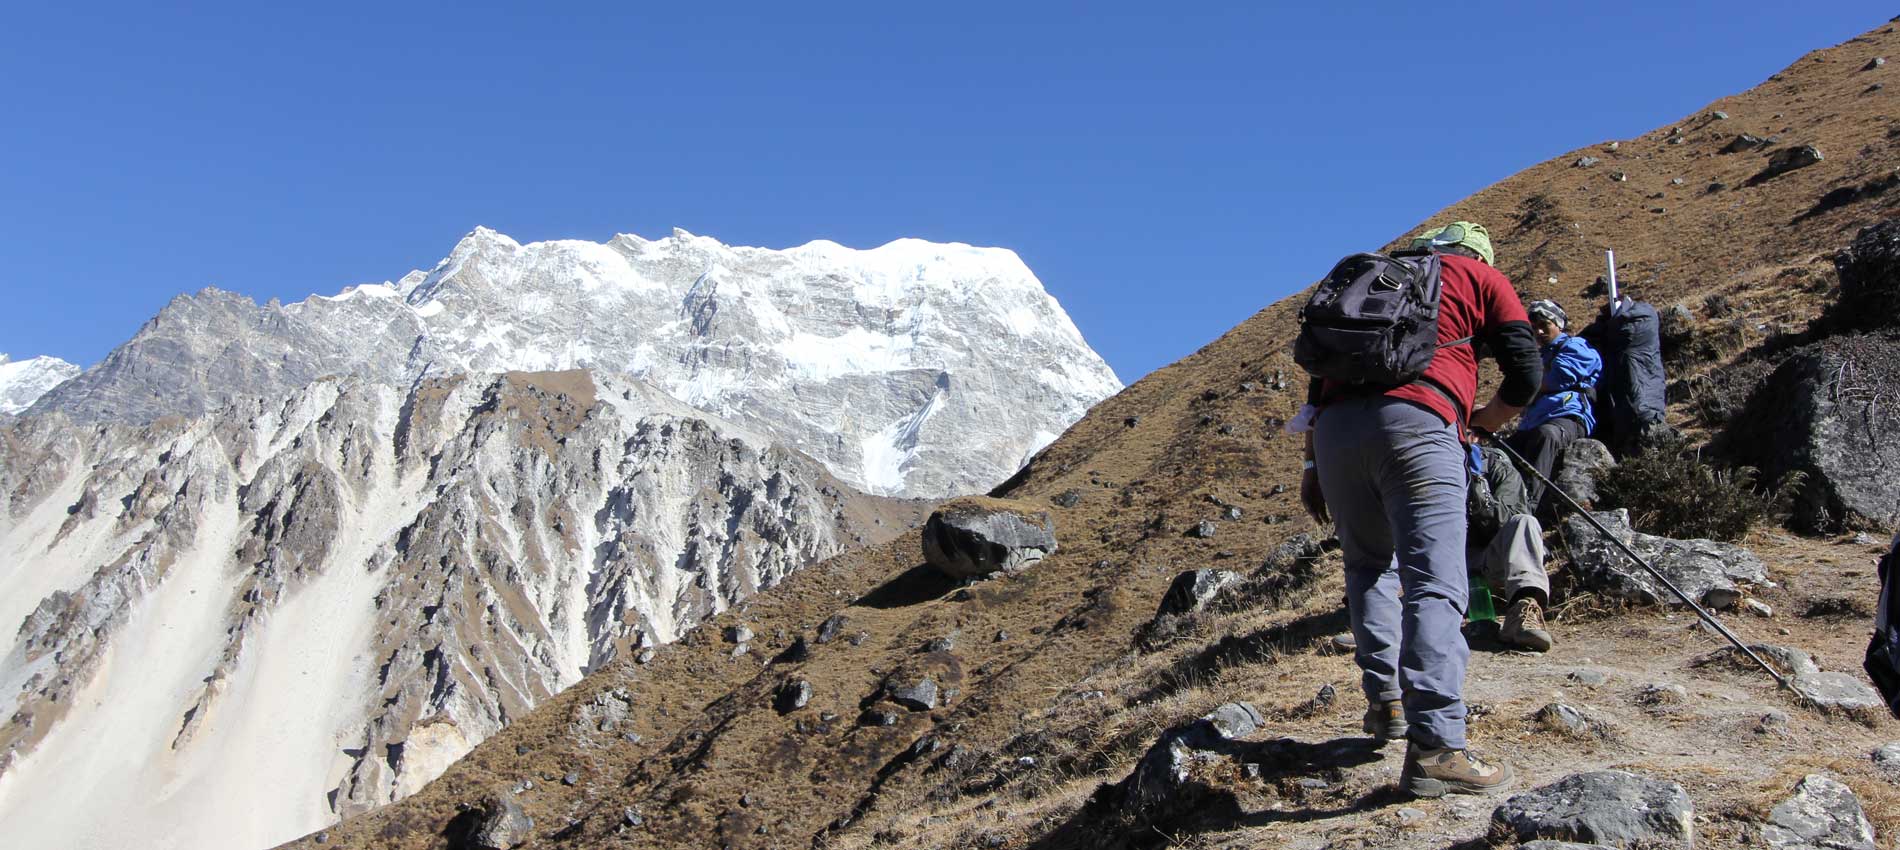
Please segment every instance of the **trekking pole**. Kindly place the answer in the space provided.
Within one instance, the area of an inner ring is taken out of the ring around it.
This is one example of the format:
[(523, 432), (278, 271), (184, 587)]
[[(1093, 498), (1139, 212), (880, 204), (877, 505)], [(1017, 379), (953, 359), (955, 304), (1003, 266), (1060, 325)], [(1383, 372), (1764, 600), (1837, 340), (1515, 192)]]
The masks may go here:
[(1607, 280), (1608, 306), (1611, 313), (1615, 312), (1618, 296), (1618, 284), (1616, 276), (1616, 267), (1613, 250), (1606, 250)]
[(1612, 533), (1586, 509), (1567, 493), (1525, 460), (1518, 452), (1494, 434), (1475, 427), (1471, 429), (1505, 452), (1519, 467), (1527, 470), (1575, 511), (1625, 555), (1660, 582), (1704, 621), (1775, 679), (1782, 688), (1793, 689), (1788, 679), (1775, 670), (1705, 609)]

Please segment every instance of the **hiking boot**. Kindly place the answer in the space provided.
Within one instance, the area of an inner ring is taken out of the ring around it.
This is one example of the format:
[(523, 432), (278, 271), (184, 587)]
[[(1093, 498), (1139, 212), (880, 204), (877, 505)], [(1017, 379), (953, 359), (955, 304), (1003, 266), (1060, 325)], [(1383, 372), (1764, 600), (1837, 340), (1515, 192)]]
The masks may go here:
[(1402, 702), (1398, 700), (1370, 703), (1361, 726), (1365, 732), (1381, 742), (1403, 739), (1409, 731), (1409, 726), (1405, 718)]
[(1401, 774), (1401, 787), (1415, 797), (1436, 798), (1449, 793), (1488, 795), (1508, 788), (1514, 780), (1514, 773), (1507, 765), (1483, 761), (1471, 755), (1468, 750), (1447, 748), (1431, 749), (1413, 743), (1408, 746), (1406, 758)]
[(1553, 647), (1553, 640), (1545, 625), (1542, 609), (1536, 599), (1527, 595), (1519, 598), (1511, 604), (1498, 638), (1504, 643), (1537, 652), (1548, 652)]

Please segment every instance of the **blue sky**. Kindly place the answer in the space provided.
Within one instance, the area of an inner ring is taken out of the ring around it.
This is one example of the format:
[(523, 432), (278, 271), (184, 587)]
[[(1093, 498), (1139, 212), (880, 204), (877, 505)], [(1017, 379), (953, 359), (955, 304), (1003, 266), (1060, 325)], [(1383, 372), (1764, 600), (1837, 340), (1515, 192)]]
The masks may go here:
[(94, 363), (176, 294), (209, 285), (285, 301), (429, 267), (477, 223), (524, 240), (665, 234), (675, 225), (731, 243), (784, 247), (822, 237), (865, 248), (907, 235), (1016, 249), (1127, 382), (1193, 351), (1258, 309), (1318, 277), (1341, 254), (1382, 243), (1437, 209), (1527, 166), (1583, 145), (1642, 133), (1757, 83), (1809, 50), (1837, 43), (1885, 22), (1892, 5), (1843, 0), (1799, 6), (1744, 0), (1675, 3), (1057, 4), (1009, 3), (190, 4), (15, 4), (0, 35), (0, 351)]

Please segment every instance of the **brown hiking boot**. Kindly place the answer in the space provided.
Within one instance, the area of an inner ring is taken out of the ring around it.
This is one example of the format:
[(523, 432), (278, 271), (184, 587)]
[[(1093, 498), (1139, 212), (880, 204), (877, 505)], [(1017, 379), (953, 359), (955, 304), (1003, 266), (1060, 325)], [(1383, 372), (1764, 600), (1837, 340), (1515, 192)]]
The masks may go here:
[(1413, 742), (1408, 748), (1401, 776), (1401, 786), (1406, 792), (1418, 797), (1437, 798), (1449, 793), (1486, 795), (1504, 790), (1511, 785), (1515, 777), (1508, 765), (1488, 763), (1471, 755), (1468, 750), (1444, 748), (1428, 750)]
[(1527, 595), (1519, 598), (1511, 604), (1499, 635), (1501, 641), (1507, 644), (1537, 652), (1547, 652), (1553, 647), (1553, 638), (1546, 628), (1541, 607), (1536, 599)]
[(1400, 700), (1370, 703), (1361, 726), (1365, 732), (1381, 742), (1404, 739), (1409, 729)]

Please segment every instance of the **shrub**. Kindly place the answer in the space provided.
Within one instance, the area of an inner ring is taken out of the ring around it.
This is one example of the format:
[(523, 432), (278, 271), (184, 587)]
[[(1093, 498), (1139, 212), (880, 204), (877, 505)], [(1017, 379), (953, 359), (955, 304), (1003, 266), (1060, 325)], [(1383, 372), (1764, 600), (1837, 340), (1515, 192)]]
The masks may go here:
[(1634, 528), (1644, 532), (1675, 538), (1706, 538), (1724, 541), (1738, 540), (1755, 523), (1770, 516), (1772, 501), (1756, 492), (1752, 468), (1721, 469), (1713, 465), (1679, 439), (1662, 442), (1624, 460), (1607, 471), (1599, 483), (1599, 508), (1627, 508)]

